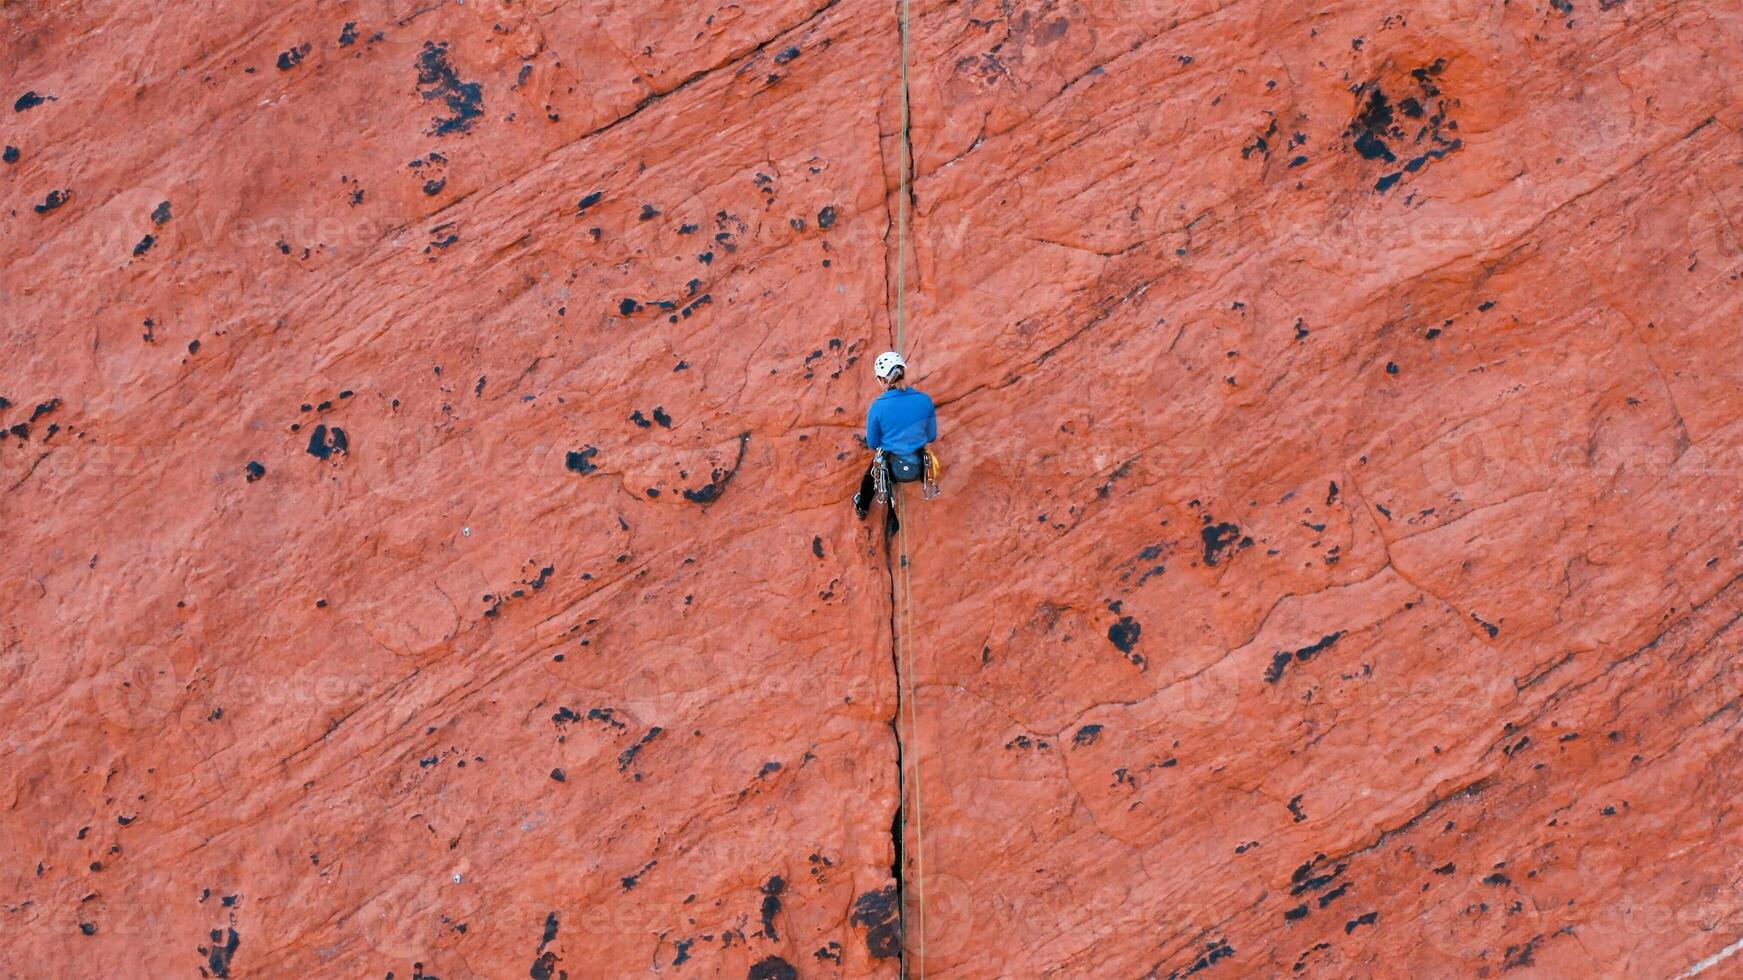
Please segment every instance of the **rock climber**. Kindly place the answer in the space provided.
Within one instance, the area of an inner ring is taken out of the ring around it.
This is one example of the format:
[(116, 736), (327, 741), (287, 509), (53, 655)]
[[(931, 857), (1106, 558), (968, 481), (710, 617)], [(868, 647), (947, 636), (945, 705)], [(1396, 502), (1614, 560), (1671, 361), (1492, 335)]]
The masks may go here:
[[(935, 407), (928, 395), (906, 384), (907, 365), (900, 354), (892, 351), (879, 355), (872, 366), (883, 391), (870, 405), (867, 412), (866, 442), (874, 457), (854, 498), (855, 510), (862, 520), (869, 511), (877, 492), (880, 465), (887, 485), (925, 481), (928, 496), (934, 496), (939, 466), (937, 456), (929, 447), (938, 437)], [(898, 527), (892, 491), (887, 532), (893, 534)]]

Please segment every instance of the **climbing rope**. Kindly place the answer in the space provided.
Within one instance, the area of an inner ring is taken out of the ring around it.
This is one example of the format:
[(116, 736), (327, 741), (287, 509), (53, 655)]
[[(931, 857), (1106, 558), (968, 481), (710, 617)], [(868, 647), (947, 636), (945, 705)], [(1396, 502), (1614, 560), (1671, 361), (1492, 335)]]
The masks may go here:
[[(918, 975), (924, 978), (925, 892), (923, 811), (919, 762), (918, 716), (915, 696), (912, 622), (911, 561), (907, 543), (908, 521), (904, 520), (897, 533), (901, 552), (899, 569), (901, 610), (898, 618), (901, 626), (902, 678), (907, 690), (900, 697), (908, 716), (909, 744), (902, 754), (905, 761), (912, 753), (912, 763), (904, 765), (912, 789), (914, 834), (913, 853), (915, 886), (913, 900), (915, 910), (913, 944), (919, 958)], [(903, 940), (904, 976), (912, 976), (907, 961), (909, 942), (906, 926), (906, 902), (904, 897), (904, 933)]]
[[(898, 515), (899, 564), (896, 573), (899, 580), (899, 608), (894, 625), (899, 628), (897, 640), (899, 652), (898, 706), (905, 706), (909, 731), (908, 744), (899, 749), (904, 811), (911, 784), (914, 832), (914, 931), (910, 934), (909, 897), (905, 874), (898, 880), (902, 922), (901, 960), (903, 978), (913, 976), (909, 958), (910, 942), (919, 956), (918, 976), (924, 978), (925, 897), (923, 806), (921, 796), (919, 733), (915, 695), (912, 638), (911, 563), (908, 541), (909, 514)], [(900, 0), (900, 100), (897, 281), (895, 350), (905, 352), (906, 290), (906, 261), (908, 232), (910, 96), (909, 78), (910, 0)]]

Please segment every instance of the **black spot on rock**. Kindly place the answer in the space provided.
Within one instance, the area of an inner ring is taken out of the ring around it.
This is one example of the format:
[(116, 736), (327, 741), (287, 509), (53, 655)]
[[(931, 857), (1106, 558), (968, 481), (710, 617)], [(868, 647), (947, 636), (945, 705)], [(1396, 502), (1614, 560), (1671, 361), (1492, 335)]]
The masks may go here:
[(1129, 616), (1125, 616), (1109, 627), (1108, 634), (1109, 639), (1117, 649), (1126, 654), (1132, 653), (1141, 635), (1141, 625)]
[(1270, 665), (1265, 672), (1264, 679), (1270, 683), (1274, 683), (1281, 679), (1285, 669), (1291, 661), (1306, 662), (1318, 653), (1330, 648), (1344, 635), (1342, 630), (1322, 636), (1318, 641), (1292, 652), (1288, 651), (1281, 651), (1274, 654)]
[(16, 146), (10, 145), (6, 145), (3, 152), (0, 157), (6, 164), (14, 164), (20, 159), (20, 151)]
[(541, 953), (547, 945), (556, 939), (559, 929), (559, 920), (557, 912), (553, 910), (548, 914), (544, 924), (543, 933), (538, 949)]
[(156, 236), (147, 233), (138, 244), (137, 243), (132, 251), (132, 255), (136, 258), (141, 257), (148, 253), (156, 242)]
[(785, 887), (784, 879), (777, 875), (770, 878), (762, 888), (764, 897), (761, 908), (761, 918), (764, 934), (768, 939), (779, 942), (780, 938), (775, 921), (775, 917), (781, 909), (780, 897)]
[(896, 886), (892, 885), (879, 890), (863, 893), (856, 900), (850, 919), (850, 925), (867, 928), (866, 940), (869, 954), (877, 959), (894, 958), (901, 956), (901, 924)]
[(1291, 660), (1291, 655), (1286, 652), (1280, 652), (1273, 655), (1272, 663), (1264, 673), (1264, 678), (1267, 682), (1274, 683), (1281, 679), (1286, 668)]
[(207, 956), (207, 967), (212, 977), (223, 978), (230, 977), (231, 963), (239, 945), (239, 936), (234, 928), (223, 930), (212, 930), (210, 934), (212, 944), (211, 948), (201, 946), (199, 951)]
[(753, 964), (749, 969), (746, 980), (797, 980), (798, 974), (795, 968), (781, 957), (771, 955)]
[(343, 429), (335, 426), (330, 428), (324, 424), (320, 424), (313, 430), (307, 449), (307, 453), (325, 461), (334, 455), (344, 455), (348, 453), (348, 439)]
[(634, 874), (626, 876), (620, 877), (620, 883), (624, 891), (628, 891), (633, 889), (639, 885), (641, 876), (643, 875), (658, 863), (657, 861), (650, 861)]
[(307, 42), (280, 53), (277, 58), (276, 67), (281, 71), (288, 71), (300, 65), (305, 57), (312, 48)]
[[(550, 951), (545, 951), (537, 958), (529, 969), (529, 977), (533, 980), (559, 980), (559, 978), (567, 978), (567, 971), (558, 972), (556, 965), (559, 959), (555, 953)], [(414, 976), (411, 980), (436, 980), (420, 970)]]
[(246, 480), (251, 483), (259, 480), (264, 477), (266, 470), (264, 466), (257, 461), (250, 461), (246, 467)]
[(819, 211), (817, 218), (817, 222), (820, 228), (827, 230), (835, 224), (837, 219), (837, 214), (836, 209), (832, 206), (826, 206)]
[(1240, 539), (1239, 527), (1231, 523), (1211, 523), (1201, 529), (1204, 549), (1204, 562), (1214, 568), (1225, 555), (1226, 550), (1237, 543)]
[(1384, 141), (1388, 128), (1392, 126), (1394, 116), (1392, 107), (1383, 91), (1376, 84), (1369, 92), (1367, 101), (1350, 127), (1350, 134), (1355, 137), (1354, 148), (1365, 159), (1382, 159), (1388, 162), (1396, 162), (1396, 156)]
[(34, 213), (45, 214), (60, 208), (70, 200), (72, 192), (68, 190), (52, 190), (48, 193), (43, 202), (33, 206)]
[(1534, 953), (1545, 937), (1541, 935), (1536, 935), (1527, 942), (1521, 945), (1510, 944), (1505, 948), (1503, 969), (1508, 971), (1534, 964)]
[(618, 767), (620, 772), (627, 771), (644, 747), (663, 734), (663, 728), (656, 726), (651, 728), (634, 744), (619, 754)]
[(417, 60), (418, 82), (422, 96), (426, 101), (441, 100), (451, 114), (447, 118), (433, 117), (430, 134), (438, 136), (467, 132), (484, 112), (482, 88), (478, 82), (463, 82), (449, 60), (447, 42), (438, 43), (426, 41)]
[(20, 113), (54, 99), (56, 97), (39, 95), (35, 90), (27, 91), (14, 102), (14, 111)]
[(1226, 940), (1217, 940), (1206, 944), (1204, 953), (1197, 958), (1189, 968), (1185, 970), (1185, 975), (1190, 975), (1209, 969), (1221, 960), (1234, 955), (1236, 951)]
[(1099, 738), (1104, 726), (1097, 724), (1085, 724), (1073, 736), (1073, 745), (1082, 746), (1093, 745)]
[(150, 216), (153, 223), (160, 226), (169, 222), (173, 216), (170, 202), (166, 200), (159, 203), (153, 211)]
[(1377, 911), (1371, 911), (1360, 916), (1346, 923), (1345, 928), (1346, 934), (1353, 933), (1357, 927), (1364, 925), (1370, 925), (1377, 921), (1378, 914)]
[(595, 472), (599, 467), (590, 461), (600, 452), (597, 448), (589, 446), (581, 450), (568, 452), (565, 461), (566, 468), (573, 472), (584, 474)]
[(750, 436), (748, 432), (740, 435), (739, 449), (736, 461), (731, 469), (724, 471), (717, 469), (712, 471), (710, 482), (697, 490), (685, 489), (682, 493), (686, 499), (699, 504), (710, 504), (720, 497), (742, 463)]

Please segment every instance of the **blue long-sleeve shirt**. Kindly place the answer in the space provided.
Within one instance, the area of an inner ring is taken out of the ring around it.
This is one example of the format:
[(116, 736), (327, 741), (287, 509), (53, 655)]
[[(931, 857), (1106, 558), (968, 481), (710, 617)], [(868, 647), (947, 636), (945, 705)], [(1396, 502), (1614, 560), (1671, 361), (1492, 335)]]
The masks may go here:
[(867, 413), (866, 442), (871, 449), (910, 455), (938, 438), (935, 408), (929, 395), (911, 388), (891, 388), (872, 402)]

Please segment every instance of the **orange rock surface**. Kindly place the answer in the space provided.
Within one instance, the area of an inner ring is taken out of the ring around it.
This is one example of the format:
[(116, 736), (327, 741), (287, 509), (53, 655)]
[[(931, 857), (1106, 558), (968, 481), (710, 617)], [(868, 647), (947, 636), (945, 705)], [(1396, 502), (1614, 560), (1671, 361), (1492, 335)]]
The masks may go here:
[[(904, 134), (898, 5), (847, 0), (737, 4), (238, 0), (220, 5), (8, 4), (0, 8), (0, 338), (0, 554), (0, 972), (8, 976), (743, 977), (1736, 976), (1743, 925), (1740, 702), (1739, 320), (1743, 267), (1742, 15), (1733, 4), (1595, 0), (1306, 7), (1201, 1), (915, 3)], [(871, 356), (895, 343), (900, 280), (907, 283), (902, 345), (942, 411), (945, 496), (904, 501), (906, 533), (891, 546), (850, 512)], [(896, 233), (905, 157), (913, 169), (908, 247)]]

